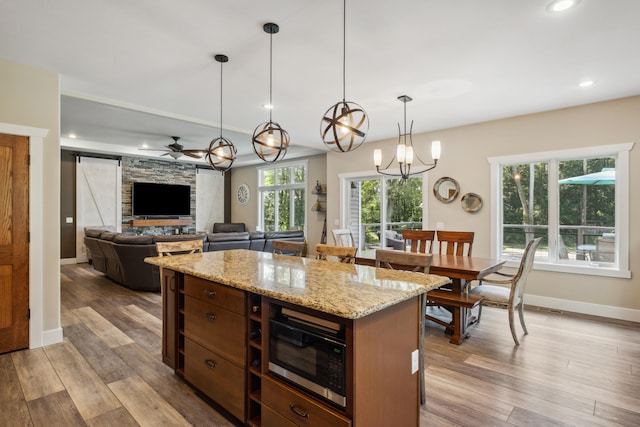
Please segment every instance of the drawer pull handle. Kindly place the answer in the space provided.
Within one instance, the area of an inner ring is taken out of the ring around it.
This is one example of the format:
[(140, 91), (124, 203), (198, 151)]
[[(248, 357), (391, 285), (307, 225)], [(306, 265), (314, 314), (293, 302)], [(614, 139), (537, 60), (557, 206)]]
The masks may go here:
[(207, 289), (205, 289), (204, 292), (205, 295), (212, 298), (216, 296), (216, 291), (211, 290)]
[(209, 320), (213, 320), (212, 321), (217, 319), (217, 316), (215, 314), (211, 313), (205, 313), (205, 317)]
[(295, 406), (292, 404), (290, 404), (290, 410), (296, 415), (303, 418), (309, 418), (309, 416), (308, 412), (303, 412)]
[(216, 368), (216, 364), (213, 360), (209, 359), (207, 359), (206, 361), (205, 359), (205, 364), (210, 368)]

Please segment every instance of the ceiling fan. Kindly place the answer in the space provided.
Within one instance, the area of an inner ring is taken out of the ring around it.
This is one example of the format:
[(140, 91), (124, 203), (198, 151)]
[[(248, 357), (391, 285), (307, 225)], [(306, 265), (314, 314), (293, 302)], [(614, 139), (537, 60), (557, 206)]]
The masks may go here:
[(200, 159), (205, 154), (205, 150), (193, 149), (189, 149), (185, 150), (183, 145), (179, 144), (180, 137), (176, 136), (172, 136), (174, 143), (165, 146), (167, 150), (147, 148), (143, 148), (139, 150), (156, 151), (166, 151), (162, 156), (168, 155), (175, 159), (177, 159), (185, 155), (193, 158)]

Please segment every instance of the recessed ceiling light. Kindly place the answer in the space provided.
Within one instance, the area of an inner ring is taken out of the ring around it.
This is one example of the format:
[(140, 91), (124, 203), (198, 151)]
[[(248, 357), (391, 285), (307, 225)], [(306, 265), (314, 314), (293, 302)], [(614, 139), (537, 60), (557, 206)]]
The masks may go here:
[(263, 104), (262, 107), (266, 109), (273, 109), (273, 105), (271, 104)]
[(586, 80), (581, 82), (577, 85), (581, 88), (584, 88), (592, 86), (594, 83), (594, 81), (592, 80)]
[(555, 0), (547, 6), (547, 11), (552, 13), (561, 12), (565, 11), (576, 6), (581, 0)]
[(67, 136), (72, 139), (76, 139), (77, 138), (76, 134), (72, 133), (71, 133)]
[(142, 148), (148, 148), (148, 144), (144, 143), (142, 146)]

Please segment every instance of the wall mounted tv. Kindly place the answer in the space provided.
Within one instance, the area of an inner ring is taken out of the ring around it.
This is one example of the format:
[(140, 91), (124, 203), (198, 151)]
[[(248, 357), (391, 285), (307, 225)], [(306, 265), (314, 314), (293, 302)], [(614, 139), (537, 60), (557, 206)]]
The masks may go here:
[(133, 182), (132, 189), (132, 215), (137, 216), (163, 218), (185, 216), (189, 216), (191, 212), (190, 204), (191, 200), (191, 190), (190, 185), (184, 185), (138, 182)]

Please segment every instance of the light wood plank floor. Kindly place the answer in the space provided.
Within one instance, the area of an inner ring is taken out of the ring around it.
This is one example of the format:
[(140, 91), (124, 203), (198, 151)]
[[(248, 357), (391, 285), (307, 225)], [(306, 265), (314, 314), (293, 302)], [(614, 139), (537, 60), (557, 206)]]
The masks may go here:
[[(439, 326), (428, 324), (425, 360), (428, 404), (421, 409), (421, 426), (590, 426), (640, 426), (640, 325), (529, 309), (525, 313), (530, 334), (521, 338), (521, 347), (514, 347), (510, 334), (505, 310), (484, 309), (482, 321), (472, 331), (472, 337), (459, 346), (450, 344)], [(61, 295), (64, 342), (43, 348), (0, 355), (0, 426), (77, 426), (167, 426), (172, 425), (233, 426), (161, 363), (161, 299), (159, 294), (134, 292), (115, 284), (85, 264), (61, 266)]]

